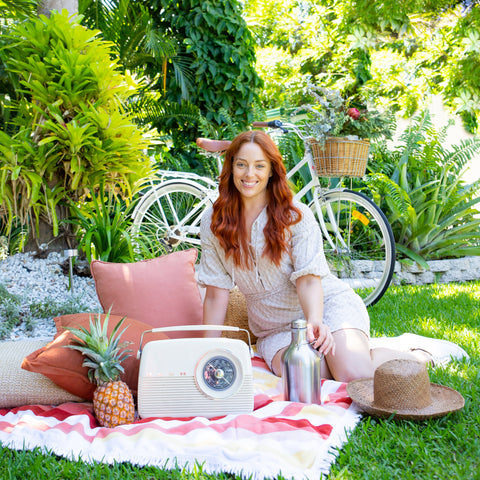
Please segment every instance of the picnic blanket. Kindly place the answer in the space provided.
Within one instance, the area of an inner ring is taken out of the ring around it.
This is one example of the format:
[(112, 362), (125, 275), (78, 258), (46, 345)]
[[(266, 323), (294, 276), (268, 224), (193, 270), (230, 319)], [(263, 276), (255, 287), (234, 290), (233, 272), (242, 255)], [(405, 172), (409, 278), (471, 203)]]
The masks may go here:
[(155, 465), (167, 470), (178, 467), (193, 470), (199, 464), (205, 473), (228, 472), (254, 479), (273, 478), (280, 474), (287, 478), (318, 480), (322, 474), (328, 474), (337, 452), (361, 417), (346, 393), (346, 384), (333, 381), (322, 381), (322, 405), (304, 404), (284, 401), (282, 380), (272, 374), (259, 356), (252, 359), (254, 379), (254, 410), (251, 414), (231, 415), (209, 419), (201, 417), (177, 419), (167, 418), (141, 419), (131, 424), (110, 429), (97, 426), (91, 403), (67, 403), (57, 406), (30, 405), (7, 410), (0, 408), (0, 440), (2, 445), (14, 449), (32, 449), (36, 447), (73, 460), (81, 459), (86, 462), (129, 462), (138, 466)]

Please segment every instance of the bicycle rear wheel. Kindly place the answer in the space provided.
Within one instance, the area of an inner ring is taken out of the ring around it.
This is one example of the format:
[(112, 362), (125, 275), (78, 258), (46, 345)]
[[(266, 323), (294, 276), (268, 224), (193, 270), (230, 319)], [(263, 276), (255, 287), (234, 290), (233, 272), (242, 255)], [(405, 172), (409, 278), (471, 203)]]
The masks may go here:
[[(316, 215), (320, 225), (325, 239), (324, 246), (325, 255), (333, 273), (346, 282), (360, 295), (367, 306), (375, 304), (382, 296), (389, 287), (393, 274), (395, 263), (395, 243), (391, 228), (385, 216), (376, 204), (363, 194), (348, 190), (334, 190), (318, 196), (309, 206)], [(320, 213), (320, 218), (317, 212), (318, 208)]]
[(136, 233), (146, 238), (151, 242), (160, 244), (168, 252), (187, 249), (193, 247), (200, 248), (200, 223), (201, 217), (206, 207), (212, 204), (211, 198), (208, 194), (208, 189), (189, 181), (174, 179), (162, 183), (148, 191), (136, 207), (132, 215), (134, 229)]

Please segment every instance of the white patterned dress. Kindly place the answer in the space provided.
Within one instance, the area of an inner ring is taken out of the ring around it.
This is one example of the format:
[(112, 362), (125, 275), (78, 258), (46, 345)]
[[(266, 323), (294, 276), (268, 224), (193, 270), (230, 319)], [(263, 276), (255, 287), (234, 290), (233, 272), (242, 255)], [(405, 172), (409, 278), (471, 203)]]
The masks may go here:
[(369, 336), (369, 317), (362, 300), (349, 286), (331, 274), (323, 252), (323, 243), (320, 228), (309, 208), (304, 203), (294, 203), (302, 212), (302, 220), (291, 227), (291, 257), (285, 252), (282, 257), (280, 267), (275, 266), (270, 260), (262, 255), (265, 244), (263, 230), (267, 222), (267, 212), (265, 207), (252, 225), (251, 240), (253, 269), (242, 269), (234, 266), (232, 258), (225, 259), (224, 251), (210, 228), (212, 208), (208, 209), (202, 217), (201, 228), (202, 251), (198, 274), (199, 285), (230, 289), (237, 285), (240, 291), (245, 295), (247, 303), (249, 326), (253, 334), (258, 337), (257, 350), (270, 367), (274, 355), (282, 348), (289, 345), (291, 340), (291, 321), (304, 317), (296, 290), (296, 279), (302, 276), (311, 274), (321, 277), (324, 297), (324, 312), (323, 321), (332, 332), (342, 329), (351, 328), (360, 329)]

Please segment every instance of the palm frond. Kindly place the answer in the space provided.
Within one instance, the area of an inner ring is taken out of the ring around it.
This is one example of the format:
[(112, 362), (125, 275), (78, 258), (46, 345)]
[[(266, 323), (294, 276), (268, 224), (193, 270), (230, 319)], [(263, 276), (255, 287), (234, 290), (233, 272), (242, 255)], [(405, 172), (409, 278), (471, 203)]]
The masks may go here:
[(170, 58), (174, 57), (177, 53), (177, 49), (176, 42), (172, 39), (165, 36), (165, 32), (156, 29), (146, 28), (144, 43), (145, 41), (145, 50), (150, 54), (156, 58), (162, 59), (166, 58)]
[(459, 140), (459, 143), (452, 146), (452, 150), (449, 154), (447, 158), (448, 162), (453, 164), (457, 167), (457, 171), (459, 171), (465, 167), (468, 163), (476, 154), (480, 152), (480, 138), (472, 138), (470, 139)]
[(411, 205), (410, 199), (397, 183), (393, 181), (384, 174), (380, 173), (371, 173), (373, 174), (368, 174), (365, 181), (371, 190), (372, 191), (385, 197), (385, 199), (392, 209), (400, 218), (408, 213), (408, 209)]
[(422, 145), (427, 137), (429, 132), (433, 132), (433, 125), (430, 114), (427, 109), (416, 117), (414, 117), (410, 125), (400, 136), (400, 141), (404, 143), (398, 163), (397, 167), (390, 178), (404, 188), (408, 185), (407, 177), (408, 167), (411, 162), (422, 149)]
[(135, 102), (131, 104), (131, 110), (142, 125), (150, 124), (169, 123), (173, 120), (195, 124), (199, 121), (200, 115), (198, 107), (187, 102), (182, 102), (182, 104), (172, 103), (160, 100), (157, 96), (153, 95), (149, 92), (144, 92), (144, 94), (138, 97)]
[(20, 19), (31, 15), (35, 15), (39, 2), (35, 0), (3, 0), (2, 4), (1, 19), (7, 19), (9, 18), (14, 19)]
[(175, 79), (179, 87), (180, 87), (182, 99), (187, 100), (189, 99), (189, 92), (192, 88), (194, 81), (194, 75), (191, 68), (192, 62), (191, 58), (187, 54), (178, 53), (178, 54), (170, 58), (174, 71)]

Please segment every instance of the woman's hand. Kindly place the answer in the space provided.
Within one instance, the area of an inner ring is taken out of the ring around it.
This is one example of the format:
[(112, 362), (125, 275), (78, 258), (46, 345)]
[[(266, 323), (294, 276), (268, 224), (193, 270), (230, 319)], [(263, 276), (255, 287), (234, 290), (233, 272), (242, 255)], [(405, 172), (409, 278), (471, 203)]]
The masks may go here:
[(331, 355), (335, 355), (335, 342), (332, 334), (328, 326), (322, 323), (321, 324), (311, 323), (307, 322), (307, 338), (311, 344), (314, 349), (318, 350), (321, 354), (325, 355), (331, 353)]

